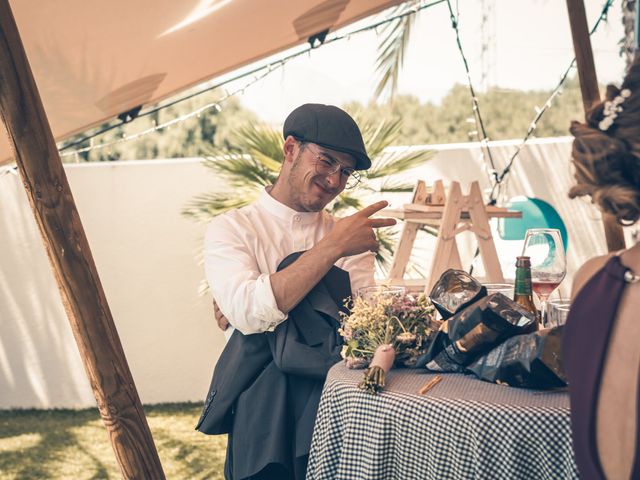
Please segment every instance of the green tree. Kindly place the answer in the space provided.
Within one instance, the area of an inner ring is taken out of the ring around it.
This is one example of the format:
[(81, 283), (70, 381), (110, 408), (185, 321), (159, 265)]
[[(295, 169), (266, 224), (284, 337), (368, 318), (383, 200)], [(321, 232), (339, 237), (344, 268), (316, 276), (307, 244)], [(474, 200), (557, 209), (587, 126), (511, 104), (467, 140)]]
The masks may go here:
[[(238, 150), (237, 133), (247, 124), (257, 122), (257, 115), (243, 107), (236, 97), (223, 102), (221, 111), (211, 108), (168, 129), (161, 129), (137, 139), (115, 144), (107, 148), (99, 149), (63, 158), (66, 162), (195, 157), (211, 156), (211, 147), (234, 151)], [(398, 124), (392, 136), (395, 145), (420, 145), (477, 141), (478, 137), (470, 133), (476, 130), (475, 124), (466, 121), (473, 116), (471, 101), (467, 85), (455, 84), (439, 103), (428, 102), (422, 103), (413, 95), (399, 95), (391, 102), (382, 103), (370, 102), (365, 106), (354, 101), (346, 105), (345, 109), (359, 112), (360, 117), (371, 125), (377, 125), (381, 117)], [(535, 115), (534, 106), (542, 107), (552, 91), (538, 90), (508, 90), (495, 87), (478, 94), (478, 101), (488, 136), (492, 140), (519, 139), (523, 137)], [(578, 81), (574, 78), (568, 81), (563, 92), (541, 119), (533, 136), (539, 137), (567, 135), (571, 120), (583, 118), (581, 99)], [(116, 128), (94, 139), (94, 143), (109, 143), (159, 124), (181, 117), (219, 99), (222, 94), (209, 92)], [(71, 139), (66, 143), (71, 143), (91, 133), (86, 132)], [(90, 142), (84, 142), (79, 147), (87, 146)]]
[[(478, 137), (472, 132), (476, 130), (475, 124), (466, 120), (474, 118), (469, 90), (466, 85), (457, 84), (452, 87), (439, 104), (430, 102), (422, 103), (415, 97), (410, 95), (399, 95), (391, 102), (379, 104), (372, 101), (365, 106), (355, 102), (348, 104), (347, 108), (360, 110), (364, 119), (370, 121), (381, 117), (398, 121), (402, 119), (402, 126), (396, 140), (398, 145), (408, 145), (454, 143), (477, 141)], [(523, 137), (536, 114), (535, 107), (542, 107), (551, 94), (549, 90), (506, 90), (495, 87), (477, 95), (478, 101), (488, 137), (492, 140), (519, 139)], [(568, 135), (568, 130), (571, 120), (583, 118), (581, 98), (577, 78), (567, 81), (562, 95), (558, 97), (541, 119), (534, 133), (537, 137), (560, 136)]]

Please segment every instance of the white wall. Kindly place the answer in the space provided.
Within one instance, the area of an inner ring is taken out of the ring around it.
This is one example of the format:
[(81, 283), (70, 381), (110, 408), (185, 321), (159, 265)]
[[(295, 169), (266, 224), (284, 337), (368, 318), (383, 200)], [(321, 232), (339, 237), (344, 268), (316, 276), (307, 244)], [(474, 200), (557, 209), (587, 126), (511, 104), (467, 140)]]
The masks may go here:
[[(600, 214), (587, 198), (570, 200), (566, 195), (573, 182), (572, 165), (570, 165), (571, 137), (530, 140), (514, 162), (510, 174), (506, 178), (505, 199), (523, 195), (542, 199), (553, 205), (564, 221), (568, 231), (567, 276), (560, 289), (563, 296), (569, 296), (573, 274), (585, 260), (595, 255), (606, 252), (606, 243)], [(468, 193), (468, 184), (477, 179), (485, 192), (491, 190), (486, 162), (482, 159), (480, 145), (476, 143), (464, 144), (438, 145), (428, 147), (437, 150), (437, 155), (421, 167), (406, 173), (405, 178), (412, 181), (417, 178), (426, 179), (428, 184), (438, 179), (461, 181), (463, 194)], [(494, 229), (494, 238), (505, 276), (513, 278), (515, 274), (515, 257), (521, 253), (522, 242), (501, 240)], [(497, 170), (501, 171), (508, 163), (521, 141), (498, 141), (490, 143), (492, 155)], [(435, 242), (432, 236), (421, 241), (418, 252), (421, 258), (413, 258), (422, 264), (424, 270), (428, 273)], [(469, 265), (476, 248), (470, 233), (463, 233), (459, 242), (463, 265)], [(485, 273), (481, 263), (476, 260), (474, 274), (480, 277)], [(406, 196), (399, 198), (389, 195), (395, 204), (407, 203)], [(631, 243), (631, 230), (626, 228), (627, 245)], [(396, 147), (396, 149), (421, 148), (427, 147)], [(492, 226), (498, 228), (495, 219)]]
[[(120, 162), (101, 164), (66, 165), (66, 170), (124, 349), (143, 403), (203, 400), (214, 364), (224, 344), (223, 334), (214, 325), (209, 299), (197, 293), (203, 273), (197, 259), (205, 227), (181, 216), (180, 211), (193, 196), (211, 190), (217, 181), (196, 159), (164, 161)], [(23, 407), (75, 407), (95, 405), (24, 190), (17, 175), (0, 173), (0, 408)], [(516, 163), (509, 187), (511, 195), (535, 195), (550, 202), (559, 210), (569, 229), (569, 275), (587, 258), (606, 249), (598, 214), (585, 201), (570, 201), (565, 197), (571, 176), (568, 161), (570, 145), (567, 139), (532, 141)], [(464, 185), (479, 178), (484, 187), (489, 186), (477, 145), (437, 146), (438, 156), (406, 177), (432, 181), (438, 178), (460, 180)], [(497, 162), (505, 163), (515, 147), (513, 142), (496, 142), (492, 148)], [(518, 245), (499, 244), (499, 251), (507, 266), (513, 263)], [(433, 243), (430, 238), (419, 250), (426, 269)], [(468, 240), (460, 251), (464, 259), (470, 258), (474, 246)], [(407, 202), (406, 196), (392, 199), (399, 204)]]
[[(147, 403), (204, 399), (215, 361), (224, 343), (223, 334), (214, 327), (209, 300), (196, 293), (203, 274), (197, 259), (205, 227), (181, 216), (180, 211), (195, 194), (209, 190), (216, 179), (205, 171), (198, 160), (131, 162), (77, 165), (67, 165), (66, 170), (117, 328), (142, 400)], [(70, 407), (95, 405), (59, 296), (23, 187), (17, 175), (0, 176), (0, 407)]]

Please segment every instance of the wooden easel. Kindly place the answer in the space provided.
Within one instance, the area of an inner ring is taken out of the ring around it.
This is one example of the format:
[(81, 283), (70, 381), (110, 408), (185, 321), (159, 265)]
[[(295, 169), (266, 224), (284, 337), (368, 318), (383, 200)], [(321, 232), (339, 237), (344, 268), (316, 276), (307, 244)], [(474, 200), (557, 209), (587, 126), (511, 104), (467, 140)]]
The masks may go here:
[(521, 212), (511, 212), (504, 208), (492, 206), (485, 206), (478, 182), (472, 182), (469, 195), (463, 195), (459, 182), (452, 182), (447, 195), (440, 180), (435, 183), (431, 193), (423, 181), (418, 181), (411, 204), (404, 205), (402, 209), (396, 210), (389, 209), (384, 211), (384, 215), (401, 219), (405, 221), (400, 239), (396, 248), (387, 282), (396, 285), (408, 285), (412, 283), (403, 279), (420, 224), (438, 227), (436, 246), (429, 276), (426, 283), (425, 292), (429, 293), (433, 285), (445, 270), (451, 268), (462, 269), (461, 261), (456, 240), (457, 235), (465, 231), (470, 231), (475, 235), (486, 274), (486, 280), (492, 283), (503, 283), (504, 279), (498, 258), (488, 219), (498, 217), (521, 218)]

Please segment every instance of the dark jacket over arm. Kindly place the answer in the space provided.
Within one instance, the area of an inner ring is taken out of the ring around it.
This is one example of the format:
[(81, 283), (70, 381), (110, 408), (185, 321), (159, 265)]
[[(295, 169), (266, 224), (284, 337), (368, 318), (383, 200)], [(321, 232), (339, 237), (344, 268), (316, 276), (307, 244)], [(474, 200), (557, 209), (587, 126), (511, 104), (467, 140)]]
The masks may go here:
[[(337, 331), (340, 310), (344, 311), (343, 300), (351, 295), (348, 273), (334, 266), (297, 306), (289, 314), (288, 318), (272, 332), (249, 335), (234, 332), (218, 360), (202, 414), (196, 429), (207, 434), (231, 433), (229, 445), (233, 465), (228, 470), (229, 476), (237, 480), (253, 475), (270, 463), (279, 463), (290, 469), (294, 458), (308, 454), (322, 387), (329, 369), (340, 360), (341, 339)], [(297, 259), (300, 253), (289, 255), (279, 266), (279, 271)]]

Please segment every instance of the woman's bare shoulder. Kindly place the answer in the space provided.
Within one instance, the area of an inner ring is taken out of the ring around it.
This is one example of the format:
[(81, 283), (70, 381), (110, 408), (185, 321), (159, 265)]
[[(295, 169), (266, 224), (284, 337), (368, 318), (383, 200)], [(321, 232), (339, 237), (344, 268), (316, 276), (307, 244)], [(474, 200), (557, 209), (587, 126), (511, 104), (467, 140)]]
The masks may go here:
[(578, 293), (582, 288), (591, 278), (596, 272), (600, 270), (615, 253), (610, 253), (605, 255), (594, 257), (585, 262), (578, 270), (575, 275), (573, 281), (571, 298), (575, 298)]

